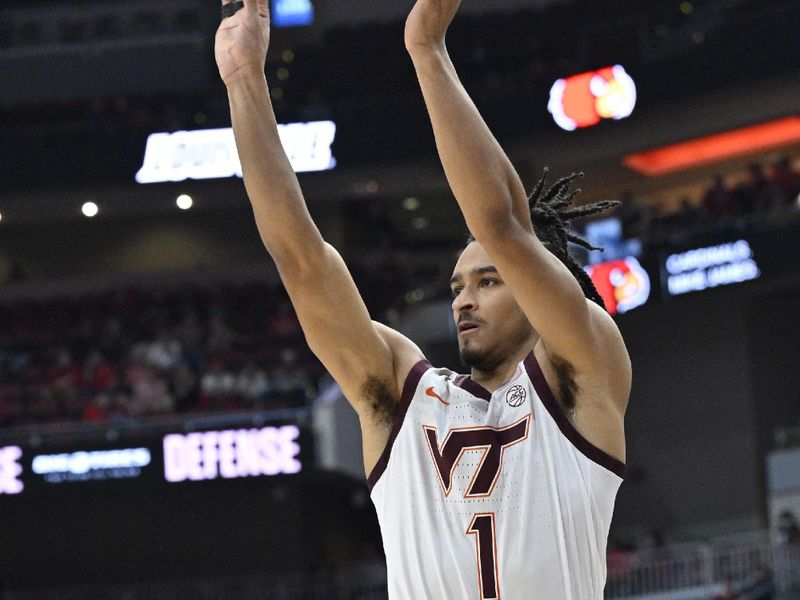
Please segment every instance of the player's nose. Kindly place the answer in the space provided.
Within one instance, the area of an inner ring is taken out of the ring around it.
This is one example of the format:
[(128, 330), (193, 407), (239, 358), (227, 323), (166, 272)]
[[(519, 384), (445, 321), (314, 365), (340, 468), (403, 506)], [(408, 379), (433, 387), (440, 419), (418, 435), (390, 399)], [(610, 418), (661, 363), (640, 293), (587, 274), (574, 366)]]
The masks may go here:
[(452, 306), (455, 313), (460, 313), (466, 311), (474, 311), (477, 307), (477, 303), (473, 295), (465, 288), (453, 300)]

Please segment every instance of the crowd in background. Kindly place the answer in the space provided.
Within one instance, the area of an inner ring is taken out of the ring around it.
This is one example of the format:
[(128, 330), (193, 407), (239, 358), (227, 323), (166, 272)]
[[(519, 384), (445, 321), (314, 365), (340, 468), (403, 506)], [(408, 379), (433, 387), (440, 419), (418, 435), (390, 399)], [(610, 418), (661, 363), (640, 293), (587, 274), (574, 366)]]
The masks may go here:
[(186, 287), (166, 293), (129, 289), (82, 297), (21, 301), (0, 306), (0, 426), (71, 420), (98, 421), (127, 417), (193, 411), (247, 409), (304, 405), (321, 370), (305, 345), (297, 319), (282, 291), (266, 284), (258, 283), (233, 287), (201, 288)]
[(679, 208), (674, 211), (659, 212), (648, 204), (637, 200), (631, 193), (622, 194), (622, 204), (618, 213), (621, 220), (625, 239), (640, 238), (644, 242), (677, 232), (723, 223), (729, 220), (785, 213), (798, 203), (800, 196), (800, 172), (787, 155), (767, 167), (757, 163), (750, 164), (737, 183), (732, 186), (722, 175), (716, 174), (708, 187), (699, 198), (684, 197), (680, 199)]

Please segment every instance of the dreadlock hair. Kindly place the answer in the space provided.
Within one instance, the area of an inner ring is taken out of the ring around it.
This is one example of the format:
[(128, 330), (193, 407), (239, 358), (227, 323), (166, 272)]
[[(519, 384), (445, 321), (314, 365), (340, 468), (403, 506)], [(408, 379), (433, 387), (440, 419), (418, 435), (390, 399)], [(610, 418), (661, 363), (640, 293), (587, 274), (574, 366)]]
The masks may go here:
[[(535, 234), (545, 247), (565, 265), (577, 280), (586, 298), (592, 300), (605, 310), (605, 305), (589, 276), (570, 253), (568, 247), (568, 241), (589, 250), (604, 250), (594, 246), (587, 241), (569, 230), (572, 219), (593, 215), (618, 205), (619, 201), (604, 201), (577, 207), (570, 208), (572, 201), (581, 189), (570, 190), (570, 185), (577, 179), (584, 176), (583, 172), (575, 172), (558, 180), (545, 192), (545, 187), (549, 170), (546, 166), (542, 175), (528, 199), (531, 219)], [(471, 235), (469, 241), (475, 241)]]

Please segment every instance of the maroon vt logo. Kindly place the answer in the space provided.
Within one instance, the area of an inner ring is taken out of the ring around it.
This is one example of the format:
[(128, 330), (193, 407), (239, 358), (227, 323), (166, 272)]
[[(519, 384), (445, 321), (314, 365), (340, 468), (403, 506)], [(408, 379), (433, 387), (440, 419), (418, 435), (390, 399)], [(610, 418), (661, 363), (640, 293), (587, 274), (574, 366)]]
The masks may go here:
[(464, 497), (469, 498), (485, 497), (491, 495), (498, 478), (502, 464), (503, 453), (507, 448), (527, 439), (529, 430), (531, 415), (528, 415), (516, 422), (503, 428), (483, 427), (472, 427), (451, 429), (439, 445), (435, 427), (423, 425), (424, 433), (446, 497), (450, 494), (453, 473), (464, 452), (470, 450), (483, 450), (483, 457), (468, 487)]

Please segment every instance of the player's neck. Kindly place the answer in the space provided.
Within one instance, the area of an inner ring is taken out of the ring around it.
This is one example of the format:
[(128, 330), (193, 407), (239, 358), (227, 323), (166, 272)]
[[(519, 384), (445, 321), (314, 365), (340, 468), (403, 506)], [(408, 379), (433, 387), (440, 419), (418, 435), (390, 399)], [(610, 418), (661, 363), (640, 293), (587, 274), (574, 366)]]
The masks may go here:
[(511, 379), (515, 374), (518, 364), (526, 358), (533, 349), (538, 337), (529, 344), (522, 345), (516, 352), (511, 354), (493, 369), (486, 371), (474, 368), (471, 369), (471, 379), (490, 392), (492, 392), (501, 387)]

